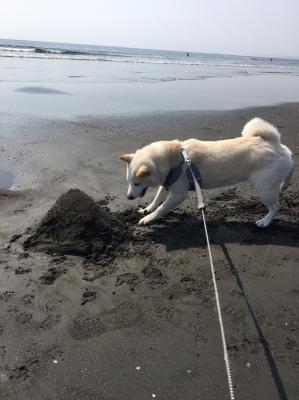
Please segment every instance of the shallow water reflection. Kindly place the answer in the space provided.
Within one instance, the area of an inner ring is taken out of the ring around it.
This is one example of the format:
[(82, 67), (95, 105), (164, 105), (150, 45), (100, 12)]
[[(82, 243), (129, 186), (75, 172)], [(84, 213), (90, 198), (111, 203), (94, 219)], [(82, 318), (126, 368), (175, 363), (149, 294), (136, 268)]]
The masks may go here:
[(0, 189), (9, 189), (12, 185), (14, 181), (14, 175), (11, 173), (7, 171), (1, 171), (0, 169)]

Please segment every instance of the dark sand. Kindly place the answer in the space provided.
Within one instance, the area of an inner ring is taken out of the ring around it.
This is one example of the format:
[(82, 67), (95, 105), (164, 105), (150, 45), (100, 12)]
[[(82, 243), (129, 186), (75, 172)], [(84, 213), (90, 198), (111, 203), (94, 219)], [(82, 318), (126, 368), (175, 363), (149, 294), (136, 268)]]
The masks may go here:
[[(0, 355), (0, 398), (11, 400), (144, 400), (153, 398), (170, 400), (229, 399), (213, 290), (201, 219), (196, 210), (196, 200), (194, 194), (177, 210), (161, 221), (149, 227), (138, 227), (136, 212), (127, 209), (139, 203), (126, 201), (125, 167), (117, 158), (118, 153), (130, 152), (142, 145), (158, 139), (195, 137), (214, 139), (238, 136), (243, 125), (252, 115), (264, 117), (279, 127), (283, 136), (283, 142), (291, 148), (297, 162), (299, 151), (299, 104), (212, 113), (173, 113), (151, 116), (63, 121), (21, 119), (16, 123), (7, 116), (2, 121), (0, 170), (14, 175), (14, 190), (2, 190), (0, 197), (1, 208)], [(298, 378), (299, 374), (298, 317), (299, 300), (298, 269), (299, 220), (298, 169), (296, 164), (294, 183), (282, 196), (282, 211), (269, 228), (260, 231), (253, 222), (266, 212), (247, 185), (206, 192), (207, 217), (219, 288), (237, 400), (295, 400), (299, 397)], [(96, 200), (100, 206), (108, 207), (127, 233), (126, 241), (109, 249), (105, 257), (92, 258), (24, 250), (23, 244), (34, 232), (41, 220), (60, 195), (72, 187), (78, 187)], [(151, 191), (142, 202), (149, 201), (153, 195)]]

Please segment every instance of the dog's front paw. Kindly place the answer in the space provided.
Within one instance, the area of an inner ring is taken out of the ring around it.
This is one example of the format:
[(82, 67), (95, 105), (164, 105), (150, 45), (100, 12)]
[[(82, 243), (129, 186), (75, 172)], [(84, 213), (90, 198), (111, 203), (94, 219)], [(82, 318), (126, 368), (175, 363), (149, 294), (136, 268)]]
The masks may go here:
[(153, 219), (151, 216), (152, 215), (148, 215), (139, 220), (138, 224), (141, 226), (147, 225), (154, 220)]
[(145, 214), (147, 212), (146, 208), (140, 208), (142, 207), (138, 208), (137, 212), (138, 210), (138, 213), (143, 214)]
[(263, 219), (256, 221), (256, 225), (260, 228), (264, 228), (268, 226), (270, 224), (271, 220), (270, 220), (265, 217)]

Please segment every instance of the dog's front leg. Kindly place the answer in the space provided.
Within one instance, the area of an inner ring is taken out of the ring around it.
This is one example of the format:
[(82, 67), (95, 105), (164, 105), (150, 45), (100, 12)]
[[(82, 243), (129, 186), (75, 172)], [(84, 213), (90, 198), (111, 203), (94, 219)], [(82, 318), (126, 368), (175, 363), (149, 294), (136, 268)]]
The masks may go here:
[(151, 203), (145, 208), (142, 208), (138, 209), (138, 212), (142, 214), (145, 213), (150, 213), (156, 210), (157, 208), (164, 200), (167, 194), (167, 190), (162, 186), (160, 186), (155, 197)]
[(167, 196), (166, 200), (153, 212), (150, 214), (144, 217), (139, 221), (139, 225), (146, 225), (164, 216), (170, 211), (176, 207), (182, 202), (183, 202), (186, 197), (188, 191), (184, 191), (183, 193), (172, 192), (170, 191)]

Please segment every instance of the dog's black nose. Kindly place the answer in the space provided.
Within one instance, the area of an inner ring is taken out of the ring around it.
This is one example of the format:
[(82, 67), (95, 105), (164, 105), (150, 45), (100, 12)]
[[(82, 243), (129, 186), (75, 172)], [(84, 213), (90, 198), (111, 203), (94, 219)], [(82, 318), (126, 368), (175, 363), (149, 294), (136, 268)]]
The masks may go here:
[(127, 199), (132, 200), (135, 198), (131, 195), (127, 195)]

